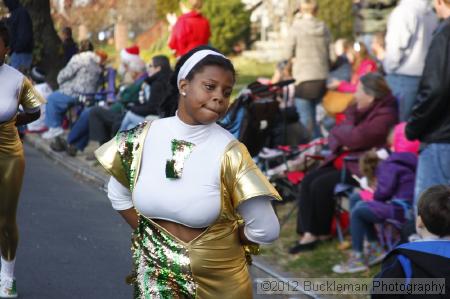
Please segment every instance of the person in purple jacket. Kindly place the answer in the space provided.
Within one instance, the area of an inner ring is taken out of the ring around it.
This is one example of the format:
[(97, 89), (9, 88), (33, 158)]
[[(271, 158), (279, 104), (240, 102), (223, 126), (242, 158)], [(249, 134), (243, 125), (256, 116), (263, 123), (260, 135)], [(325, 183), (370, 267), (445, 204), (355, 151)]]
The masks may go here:
[[(414, 189), (415, 175), (417, 164), (417, 154), (409, 152), (393, 152), (387, 158), (378, 151), (372, 150), (363, 155), (360, 161), (361, 172), (368, 178), (369, 185), (374, 186), (374, 197), (372, 201), (358, 201), (352, 209), (351, 214), (352, 251), (348, 260), (345, 262), (334, 266), (333, 271), (337, 273), (353, 273), (367, 270), (369, 266), (376, 264), (382, 261), (386, 253), (378, 241), (375, 229), (374, 224), (383, 222), (389, 219), (393, 219), (401, 223), (403, 223), (412, 217), (411, 208), (414, 195)], [(363, 253), (364, 236), (368, 241), (368, 246), (366, 254)]]

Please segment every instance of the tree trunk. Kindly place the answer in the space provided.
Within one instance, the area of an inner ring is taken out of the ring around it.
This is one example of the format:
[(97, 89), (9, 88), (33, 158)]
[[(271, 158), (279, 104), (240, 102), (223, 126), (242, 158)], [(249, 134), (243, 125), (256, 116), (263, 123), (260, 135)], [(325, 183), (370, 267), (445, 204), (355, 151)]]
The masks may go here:
[(54, 90), (57, 86), (56, 78), (58, 73), (64, 65), (64, 57), (62, 43), (56, 32), (50, 12), (50, 4), (49, 0), (21, 0), (22, 5), (27, 8), (31, 16), (33, 22), (34, 42), (34, 48), (33, 55), (35, 64), (45, 71), (47, 75), (47, 80)]

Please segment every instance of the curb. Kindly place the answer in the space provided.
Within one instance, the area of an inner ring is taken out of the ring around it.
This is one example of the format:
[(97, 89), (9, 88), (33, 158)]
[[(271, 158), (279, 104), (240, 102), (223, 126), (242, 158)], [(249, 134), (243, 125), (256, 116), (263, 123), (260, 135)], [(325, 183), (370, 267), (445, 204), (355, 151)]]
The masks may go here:
[(88, 181), (100, 189), (106, 192), (106, 185), (108, 181), (109, 176), (101, 174), (93, 170), (88, 166), (82, 163), (75, 158), (67, 156), (65, 153), (56, 152), (50, 149), (49, 145), (45, 142), (42, 138), (28, 134), (23, 142), (31, 146), (44, 154), (48, 158), (59, 164), (78, 175), (84, 179)]
[[(268, 275), (270, 278), (274, 278), (279, 281), (284, 283), (284, 285), (288, 285), (290, 289), (295, 290), (300, 293), (301, 298), (307, 297), (314, 299), (325, 298), (327, 297), (320, 296), (311, 292), (307, 291), (292, 280), (293, 275), (289, 273), (279, 271), (275, 269), (265, 261), (263, 257), (259, 256), (252, 256), (252, 265)], [(289, 297), (293, 299), (298, 297)]]
[[(71, 171), (77, 175), (88, 181), (101, 190), (106, 193), (107, 189), (106, 188), (109, 177), (108, 175), (99, 173), (87, 165), (82, 165), (83, 163), (72, 157), (67, 156), (64, 152), (55, 152), (48, 146), (50, 145), (40, 137), (28, 134), (24, 140), (24, 143), (28, 144), (42, 153), (49, 159)], [(289, 277), (293, 277), (293, 275), (288, 273), (282, 273), (270, 266), (262, 257), (254, 256), (252, 265), (261, 271), (276, 279), (284, 282), (290, 284)], [(302, 296), (307, 296), (311, 298), (324, 298), (301, 289), (298, 291), (303, 292)]]

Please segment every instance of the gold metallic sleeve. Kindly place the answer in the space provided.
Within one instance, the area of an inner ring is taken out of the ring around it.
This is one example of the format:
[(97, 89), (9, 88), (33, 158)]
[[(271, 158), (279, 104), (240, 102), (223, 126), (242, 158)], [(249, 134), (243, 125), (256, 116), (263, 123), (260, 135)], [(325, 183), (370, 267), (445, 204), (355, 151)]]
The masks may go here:
[(130, 188), (130, 186), (126, 173), (122, 164), (121, 158), (118, 149), (118, 145), (114, 137), (113, 139), (103, 145), (95, 151), (95, 156), (99, 162), (108, 173), (118, 180), (121, 184), (127, 188)]
[(241, 142), (233, 142), (229, 147), (225, 154), (222, 167), (224, 167), (224, 179), (231, 196), (232, 203), (234, 208), (238, 208), (239, 204), (248, 199), (259, 196), (270, 196), (277, 200), (281, 200), (280, 196), (273, 186), (263, 174), (253, 161), (246, 147)]
[(26, 113), (27, 112), (32, 112), (37, 111), (41, 104), (47, 103), (46, 102), (46, 101), (39, 92), (37, 92), (30, 81), (26, 78), (24, 78), (20, 92), (19, 97), (19, 102), (23, 107)]

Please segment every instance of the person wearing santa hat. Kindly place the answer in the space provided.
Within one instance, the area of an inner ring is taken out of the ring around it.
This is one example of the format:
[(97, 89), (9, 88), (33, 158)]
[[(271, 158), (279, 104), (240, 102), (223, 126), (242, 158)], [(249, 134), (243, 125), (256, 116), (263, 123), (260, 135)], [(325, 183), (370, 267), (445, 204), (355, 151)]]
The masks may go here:
[(136, 45), (129, 47), (121, 50), (120, 55), (120, 60), (121, 58), (120, 64), (118, 69), (118, 73), (121, 78), (121, 85), (131, 85), (134, 81), (132, 74), (133, 73), (132, 69), (133, 69), (132, 65), (139, 65), (143, 61), (140, 55), (140, 48)]

